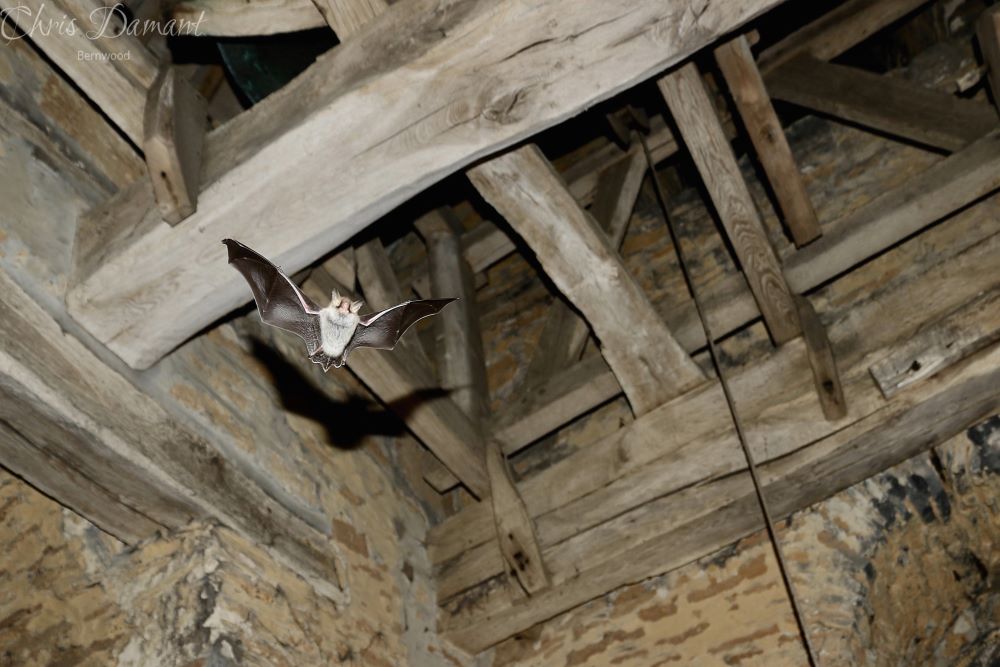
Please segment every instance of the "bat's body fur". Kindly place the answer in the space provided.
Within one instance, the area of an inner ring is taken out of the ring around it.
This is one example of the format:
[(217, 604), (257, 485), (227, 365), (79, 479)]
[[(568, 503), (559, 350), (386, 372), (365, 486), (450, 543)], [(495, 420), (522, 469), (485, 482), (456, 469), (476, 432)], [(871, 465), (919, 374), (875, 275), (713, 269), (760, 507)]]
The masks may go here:
[(362, 304), (360, 301), (352, 302), (345, 297), (341, 297), (334, 291), (330, 306), (320, 310), (321, 350), (330, 357), (336, 359), (341, 356), (351, 340), (360, 321), (358, 313)]

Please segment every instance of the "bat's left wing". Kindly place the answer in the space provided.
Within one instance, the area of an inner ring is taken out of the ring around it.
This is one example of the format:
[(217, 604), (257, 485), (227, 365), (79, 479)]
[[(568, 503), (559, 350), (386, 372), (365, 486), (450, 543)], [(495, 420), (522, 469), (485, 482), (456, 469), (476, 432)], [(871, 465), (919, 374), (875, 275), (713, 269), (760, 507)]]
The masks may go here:
[(398, 340), (407, 329), (420, 319), (437, 314), (449, 303), (456, 298), (446, 298), (444, 299), (429, 299), (408, 301), (383, 311), (362, 317), (345, 354), (357, 347), (371, 347), (379, 349), (393, 349)]

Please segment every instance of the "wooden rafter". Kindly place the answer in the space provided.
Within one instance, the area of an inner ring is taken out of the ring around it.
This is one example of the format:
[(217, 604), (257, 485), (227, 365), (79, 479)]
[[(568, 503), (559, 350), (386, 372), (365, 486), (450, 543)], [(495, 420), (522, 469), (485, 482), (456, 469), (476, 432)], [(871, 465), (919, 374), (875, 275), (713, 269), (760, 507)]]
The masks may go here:
[(998, 126), (996, 110), (980, 102), (960, 98), (947, 92), (930, 89), (900, 78), (880, 75), (851, 67), (824, 62), (808, 56), (801, 56), (787, 62), (772, 72), (768, 79), (768, 89), (775, 98), (926, 145), (951, 152), (959, 150)]
[(786, 137), (772, 105), (769, 94), (750, 50), (746, 36), (739, 36), (715, 48), (715, 56), (777, 200), (796, 245), (803, 246), (822, 234), (819, 223)]
[(781, 267), (766, 235), (762, 222), (697, 68), (693, 63), (688, 63), (658, 81), (658, 85), (667, 103), (704, 182), (774, 341), (779, 344), (797, 335), (800, 330), (790, 291), (781, 272)]
[(1000, 112), (1000, 7), (993, 6), (984, 11), (978, 20), (976, 28), (977, 39), (987, 68), (987, 75), (995, 107)]
[(170, 7), (170, 15), (174, 20), (199, 21), (199, 34), (224, 37), (266, 35), (294, 32), (322, 27), (328, 24), (312, 0), (258, 0), (248, 3), (243, 0), (183, 0)]
[(362, 27), (387, 9), (388, 5), (385, 0), (313, 0), (315, 5), (342, 42), (358, 31)]
[[(148, 188), (135, 188), (119, 195), (114, 208), (119, 212), (101, 263), (91, 272), (80, 272), (67, 297), (71, 313), (91, 333), (134, 368), (146, 367), (218, 316), (246, 301), (246, 289), (227, 267), (222, 246), (205, 245), (205, 239), (237, 236), (295, 274), (408, 197), (488, 152), (504, 148), (634, 84), (656, 69), (666, 67), (779, 1), (759, 0), (739, 4), (709, 3), (690, 31), (675, 30), (687, 2), (643, 0), (624, 9), (600, 0), (560, 0), (528, 13), (514, 10), (516, 1), (457, 0), (441, 10), (436, 0), (417, 0), (395, 5), (375, 20), (382, 29), (364, 31), (340, 46), (274, 95), (208, 135), (198, 212), (172, 229), (150, 218), (152, 202)], [(447, 71), (448, 77), (426, 77), (426, 71)], [(391, 104), (394, 114), (371, 113)], [(171, 276), (171, 289), (163, 289), (164, 274)]]
[(601, 343), (602, 353), (615, 373), (635, 413), (641, 415), (704, 380), (704, 375), (678, 343), (623, 265), (618, 254), (592, 217), (580, 207), (552, 167), (536, 146), (530, 145), (483, 163), (468, 172), (470, 179), (487, 201), (497, 209), (527, 242), (550, 278), (587, 319)]

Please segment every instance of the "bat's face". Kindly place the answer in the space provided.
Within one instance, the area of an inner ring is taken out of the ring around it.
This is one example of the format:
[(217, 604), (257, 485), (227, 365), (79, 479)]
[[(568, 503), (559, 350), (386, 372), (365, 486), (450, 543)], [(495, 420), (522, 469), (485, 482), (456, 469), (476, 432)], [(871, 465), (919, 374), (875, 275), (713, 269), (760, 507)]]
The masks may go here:
[(363, 301), (352, 301), (347, 297), (340, 296), (337, 291), (333, 291), (331, 301), (330, 308), (346, 314), (358, 314), (363, 304)]

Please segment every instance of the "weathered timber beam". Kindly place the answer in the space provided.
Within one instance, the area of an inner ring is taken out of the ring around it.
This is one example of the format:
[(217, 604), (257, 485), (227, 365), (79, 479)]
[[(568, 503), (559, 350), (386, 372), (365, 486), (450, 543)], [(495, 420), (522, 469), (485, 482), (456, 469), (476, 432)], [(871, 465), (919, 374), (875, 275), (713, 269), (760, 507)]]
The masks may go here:
[(800, 331), (794, 305), (779, 262), (763, 228), (763, 224), (718, 118), (701, 76), (693, 63), (688, 63), (658, 81), (659, 88), (668, 105), (702, 178), (756, 300), (772, 338), (777, 345), (797, 335)]
[(483, 163), (468, 172), (469, 178), (488, 202), (501, 213), (530, 246), (549, 277), (586, 318), (600, 341), (602, 353), (618, 379), (635, 413), (640, 415), (705, 380), (704, 375), (678, 343), (623, 265), (619, 256), (591, 216), (580, 207), (552, 167), (535, 145), (529, 145)]
[[(104, 14), (96, 14), (97, 23), (91, 20), (92, 12), (105, 6), (95, 0), (0, 0), (0, 6), (4, 11), (4, 21), (16, 23), (31, 39), (120, 129), (137, 147), (143, 144), (143, 122), (147, 92), (158, 74), (157, 60), (145, 45), (131, 35), (113, 33), (121, 24), (120, 16), (111, 16), (107, 30), (99, 31)], [(73, 20), (77, 28), (71, 35), (50, 26), (67, 25)], [(96, 39), (87, 38), (89, 30), (102, 35)], [(35, 22), (50, 29), (31, 29)]]
[[(419, 361), (417, 357), (392, 351), (375, 350), (362, 348), (353, 353), (347, 366), (379, 399), (400, 416), (416, 437), (429, 448), (472, 493), (481, 498), (488, 496), (488, 481), (485, 469), (482, 433), (447, 395), (443, 395), (434, 377), (433, 370)], [(309, 278), (302, 286), (303, 291), (318, 302), (327, 301), (335, 288), (342, 294), (352, 293), (344, 285), (337, 282), (325, 268), (321, 267), (313, 271)]]
[(995, 6), (985, 10), (978, 20), (976, 27), (976, 35), (987, 69), (988, 80), (996, 108), (1000, 112), (1000, 7)]
[(782, 127), (771, 103), (770, 96), (755, 62), (746, 37), (741, 35), (715, 48), (715, 58), (720, 68), (783, 214), (796, 246), (803, 246), (821, 235), (818, 219)]
[(826, 330), (812, 305), (806, 297), (796, 296), (795, 300), (815, 386), (824, 415), (828, 421), (836, 421), (844, 418), (848, 411), (840, 375)]
[(991, 330), (988, 326), (984, 326), (984, 311), (1000, 312), (1000, 292), (988, 292), (921, 330), (901, 346), (870, 367), (870, 372), (885, 397), (889, 398), (909, 386), (934, 374), (959, 360), (976, 352), (1000, 338), (1000, 329)]
[[(129, 540), (144, 537), (144, 531), (159, 526), (177, 528), (194, 518), (214, 517), (258, 543), (267, 545), (335, 599), (340, 599), (338, 568), (326, 535), (314, 529), (266, 493), (201, 436), (176, 422), (162, 407), (105, 364), (60, 326), (4, 273), (0, 271), (0, 338), (5, 342), (0, 357), (0, 420), (4, 434), (0, 436), (2, 462), (113, 534)], [(95, 494), (106, 499), (109, 505), (88, 512)], [(137, 513), (147, 519), (130, 526), (122, 525)]]
[(932, 89), (895, 77), (881, 75), (856, 68), (827, 63), (806, 55), (788, 61), (768, 76), (768, 89), (775, 98), (929, 146), (951, 152), (959, 150), (996, 127), (998, 123), (996, 111), (984, 103), (960, 98), (947, 92)]
[[(980, 269), (1000, 256), (1000, 227), (989, 221), (997, 204), (991, 201), (968, 213), (949, 227), (936, 227), (927, 242), (942, 249), (928, 256), (922, 244), (907, 244), (862, 270), (872, 277), (897, 274), (903, 266), (914, 278), (898, 281), (861, 304), (851, 297), (851, 286), (831, 285), (824, 297), (842, 302), (837, 312), (828, 314), (843, 382), (852, 397), (850, 422), (826, 422), (811, 387), (805, 343), (798, 338), (732, 375), (731, 385), (750, 443), (759, 462), (780, 457), (838, 431), (884, 407), (885, 400), (869, 377), (868, 364), (911, 339), (913, 329), (938, 320), (947, 320), (957, 305), (976, 298), (983, 291), (996, 292), (1000, 287), (998, 274), (984, 274)], [(530, 514), (534, 517), (544, 549), (665, 494), (745, 467), (718, 383), (709, 383), (677, 398), (608, 437), (590, 445), (519, 483)], [(488, 577), (496, 547), (481, 543), (491, 540), (489, 516), (471, 506), (432, 529), (427, 538), (432, 561), (440, 567), (439, 593), (460, 591)], [(988, 333), (1000, 330), (1000, 311), (984, 309), (970, 330)], [(914, 292), (936, 295), (918, 305), (911, 299)]]
[[(513, 597), (505, 587), (493, 585), (477, 592), (476, 605), (460, 600), (442, 611), (440, 623), (444, 636), (466, 651), (477, 652), (573, 607), (619, 587), (679, 567), (764, 527), (749, 474), (745, 471), (659, 499), (605, 528), (604, 547), (566, 543), (561, 551), (546, 549), (543, 554), (552, 574), (553, 587), (527, 599)], [(1000, 348), (995, 348), (961, 365), (907, 400), (897, 400), (853, 426), (817, 442), (782, 459), (761, 465), (762, 480), (776, 519), (787, 516), (931, 447), (1000, 409)]]
[(929, 0), (849, 0), (763, 51), (758, 60), (760, 68), (766, 75), (773, 69), (801, 54), (808, 54), (822, 60), (830, 60), (875, 33), (925, 4)]
[(410, 196), (486, 154), (507, 147), (637, 83), (778, 3), (774, 0), (754, 0), (740, 4), (711, 3), (694, 18), (685, 0), (641, 0), (624, 8), (598, 0), (559, 0), (525, 13), (517, 1), (458, 0), (442, 7), (436, 0), (417, 0), (394, 5), (365, 30), (324, 56), (283, 89), (208, 135), (198, 212), (174, 228), (154, 222), (149, 188), (137, 187), (119, 195), (110, 243), (91, 272), (82, 271), (67, 296), (70, 313), (91, 333), (134, 368), (145, 368), (211, 321), (247, 300), (246, 289), (226, 264), (222, 245), (205, 241), (234, 235), (274, 259), (293, 275)]
[(163, 220), (174, 225), (196, 211), (202, 158), (202, 149), (207, 120), (207, 102), (181, 74), (177, 67), (166, 67), (150, 88), (145, 107), (143, 148), (144, 156), (158, 206)]
[(834, 277), (891, 246), (899, 241), (995, 190), (1000, 187), (1000, 130), (990, 133), (962, 150), (938, 162), (894, 190), (886, 193), (851, 215), (831, 225), (820, 239), (793, 254), (785, 263), (785, 275), (793, 291), (802, 293)]
[[(599, 178), (591, 214), (609, 239), (611, 247), (617, 252), (624, 239), (646, 170), (646, 161), (640, 145), (634, 145), (627, 154), (627, 158), (608, 167)], [(590, 333), (588, 325), (563, 301), (556, 299), (549, 308), (536, 349), (525, 373), (523, 386), (532, 387), (575, 363), (579, 359)]]
[(277, 34), (318, 28), (328, 24), (312, 0), (258, 0), (248, 3), (243, 0), (183, 0), (170, 8), (170, 17), (177, 21), (198, 22), (199, 35), (227, 37)]
[(314, 4), (337, 35), (341, 42), (360, 30), (364, 25), (386, 10), (388, 6), (385, 0), (313, 0)]

